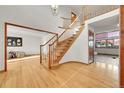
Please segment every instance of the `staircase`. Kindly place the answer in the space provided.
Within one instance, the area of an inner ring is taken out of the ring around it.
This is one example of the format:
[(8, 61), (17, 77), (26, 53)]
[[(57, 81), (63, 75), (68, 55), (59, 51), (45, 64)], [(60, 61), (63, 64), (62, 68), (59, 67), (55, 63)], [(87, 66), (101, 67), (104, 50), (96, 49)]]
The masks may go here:
[[(58, 35), (54, 35), (48, 42), (50, 42), (40, 46), (40, 63), (45, 64), (45, 66), (48, 66), (50, 70), (52, 67), (55, 67), (59, 65), (59, 62), (61, 59), (65, 54), (71, 46), (73, 43), (77, 38), (80, 34), (82, 30), (83, 25), (80, 25), (82, 24), (78, 21), (78, 17), (73, 23), (72, 22), (70, 26), (69, 24), (69, 29), (65, 29), (65, 30), (58, 38)], [(44, 47), (46, 47), (48, 51), (47, 50), (47, 54), (45, 54), (43, 53)]]
[(55, 60), (54, 58), (53, 62), (51, 66), (53, 67), (59, 65), (59, 62), (61, 59), (65, 54), (71, 46), (76, 39), (80, 34), (82, 30), (81, 29), (78, 31), (74, 34), (72, 34), (74, 35), (62, 41), (58, 42), (58, 43), (54, 51), (56, 51)]
[[(55, 67), (59, 65), (59, 62), (66, 53), (73, 43), (76, 40), (83, 30), (85, 21), (86, 20), (93, 17), (98, 16), (98, 13), (101, 14), (98, 12), (97, 14), (97, 11), (95, 15), (90, 14), (85, 12), (84, 14), (83, 12), (83, 17), (82, 15), (83, 19), (81, 23), (79, 20), (79, 17), (81, 14), (75, 19), (73, 23), (70, 23), (70, 24), (67, 29), (65, 27), (65, 31), (58, 36), (56, 33), (48, 42), (47, 42), (43, 45), (40, 46), (40, 63), (45, 64), (46, 64), (46, 65), (50, 70), (53, 67)], [(47, 51), (45, 52), (43, 52), (43, 51), (45, 47)], [(113, 9), (113, 10), (116, 8), (113, 8), (111, 10), (109, 9), (110, 12)], [(108, 11), (109, 10), (105, 11), (108, 12)]]

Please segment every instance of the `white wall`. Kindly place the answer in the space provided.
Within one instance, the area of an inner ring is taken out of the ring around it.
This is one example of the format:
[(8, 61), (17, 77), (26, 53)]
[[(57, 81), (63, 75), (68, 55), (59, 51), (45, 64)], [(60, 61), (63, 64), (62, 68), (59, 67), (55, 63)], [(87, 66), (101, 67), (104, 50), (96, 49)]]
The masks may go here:
[[(8, 34), (7, 35), (11, 37), (21, 37), (22, 39), (22, 47), (7, 47), (7, 51), (9, 52), (10, 51), (16, 51), (25, 52), (26, 55), (36, 54), (40, 54), (40, 44), (42, 44), (42, 36), (41, 38), (36, 36), (31, 35), (19, 34), (18, 31), (15, 33), (14, 34), (12, 29), (10, 30), (8, 30)], [(19, 29), (14, 29), (17, 30)]]
[(11, 6), (7, 5), (9, 6), (0, 6), (0, 70), (4, 70), (4, 56), (5, 58), (4, 51), (4, 47), (5, 49), (4, 42), (4, 23), (7, 22), (14, 23), (22, 25), (24, 25), (40, 29), (47, 30), (52, 32), (56, 32), (60, 34), (60, 33), (64, 31), (63, 30), (58, 28), (58, 26), (62, 26), (63, 22), (63, 20), (59, 17), (67, 17), (67, 18), (71, 16), (70, 14), (71, 10), (70, 8), (62, 6), (60, 6), (59, 11), (59, 15), (57, 16), (53, 16), (51, 10), (51, 6), (46, 5), (46, 6), (41, 5), (43, 6), (38, 5), (40, 6), (34, 6), (36, 5), (32, 6), (31, 5), (29, 6)]

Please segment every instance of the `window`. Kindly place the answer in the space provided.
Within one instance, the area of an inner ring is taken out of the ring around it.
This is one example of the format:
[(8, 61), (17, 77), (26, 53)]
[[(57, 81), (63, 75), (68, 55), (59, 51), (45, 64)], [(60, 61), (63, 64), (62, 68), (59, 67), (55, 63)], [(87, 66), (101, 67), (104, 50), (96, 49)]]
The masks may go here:
[(96, 43), (96, 47), (99, 48), (105, 48), (106, 46), (106, 40), (97, 40)]
[(107, 47), (109, 48), (113, 48), (114, 44), (114, 40), (107, 40)]
[(92, 48), (93, 48), (93, 43), (94, 43), (91, 39), (89, 42), (89, 47)]
[(119, 44), (120, 40), (118, 39), (114, 39), (114, 46), (115, 48), (119, 48)]
[(96, 48), (119, 48), (119, 31), (114, 31), (112, 32), (107, 32), (96, 34), (96, 38), (95, 36), (96, 42)]

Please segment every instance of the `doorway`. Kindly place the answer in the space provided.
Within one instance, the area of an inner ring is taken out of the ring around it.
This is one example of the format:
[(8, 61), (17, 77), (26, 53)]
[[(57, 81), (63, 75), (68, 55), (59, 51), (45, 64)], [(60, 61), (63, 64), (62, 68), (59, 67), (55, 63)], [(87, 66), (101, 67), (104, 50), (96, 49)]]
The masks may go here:
[(91, 30), (88, 31), (89, 35), (88, 33), (89, 37), (88, 35), (89, 39), (89, 61), (87, 62), (91, 63), (94, 62), (94, 32)]
[(40, 64), (40, 45), (43, 44), (44, 40), (44, 37), (43, 36), (49, 37), (48, 39), (52, 36), (56, 34), (56, 33), (51, 32), (43, 30), (33, 28), (25, 26), (9, 23), (5, 23), (5, 71), (7, 71), (7, 64), (10, 64), (17, 63), (17, 61), (27, 60), (32, 58), (36, 58), (37, 57), (39, 61)]
[[(94, 61), (94, 64), (97, 64), (97, 66), (103, 69), (107, 69), (108, 73), (110, 71), (115, 74), (113, 75), (116, 77), (112, 77), (118, 82), (118, 87), (119, 85), (119, 77), (120, 71), (119, 73), (120, 65), (120, 33), (119, 18), (119, 14), (117, 15), (113, 15), (115, 16), (110, 17), (94, 22), (90, 24), (89, 23), (89, 27), (94, 33), (94, 43), (92, 44), (91, 45), (95, 44), (94, 45), (94, 53), (92, 53)], [(89, 53), (91, 50), (92, 49), (89, 49)], [(91, 42), (90, 39), (89, 42)], [(89, 57), (90, 59), (90, 54)]]

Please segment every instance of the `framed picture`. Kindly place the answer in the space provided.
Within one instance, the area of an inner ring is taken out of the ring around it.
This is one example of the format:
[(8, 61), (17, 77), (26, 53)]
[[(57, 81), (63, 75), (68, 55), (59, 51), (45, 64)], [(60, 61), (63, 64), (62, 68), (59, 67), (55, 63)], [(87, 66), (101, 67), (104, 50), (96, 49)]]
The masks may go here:
[(95, 37), (96, 40), (95, 41), (96, 48), (119, 48), (120, 41), (119, 40), (119, 31), (112, 31), (110, 32), (105, 32), (96, 34)]
[(7, 37), (8, 46), (11, 47), (22, 47), (22, 38), (20, 37)]

